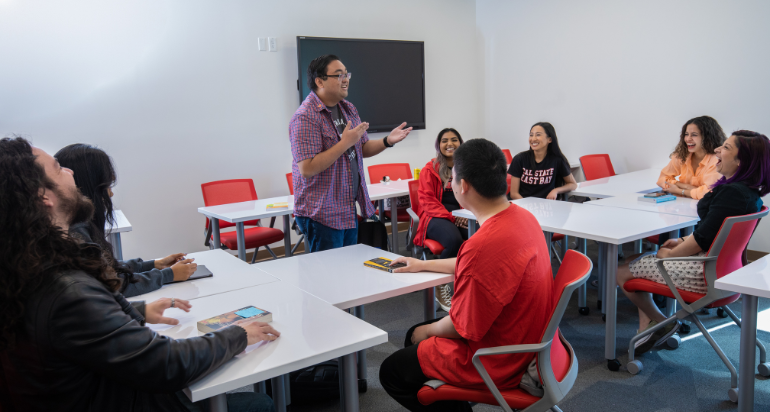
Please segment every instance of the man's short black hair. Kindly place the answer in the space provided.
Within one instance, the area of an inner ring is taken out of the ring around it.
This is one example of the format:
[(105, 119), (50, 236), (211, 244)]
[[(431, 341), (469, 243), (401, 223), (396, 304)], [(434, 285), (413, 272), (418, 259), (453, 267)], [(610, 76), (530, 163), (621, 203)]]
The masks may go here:
[(328, 54), (316, 58), (309, 64), (307, 74), (308, 81), (308, 85), (314, 92), (318, 89), (314, 79), (321, 76), (322, 80), (326, 80), (326, 71), (329, 64), (334, 61), (340, 60), (336, 55)]
[(456, 180), (463, 179), (479, 193), (484, 198), (491, 199), (505, 195), (507, 190), (506, 174), (507, 172), (505, 156), (499, 147), (494, 143), (485, 139), (480, 138), (466, 141), (455, 150), (454, 156), (454, 171)]

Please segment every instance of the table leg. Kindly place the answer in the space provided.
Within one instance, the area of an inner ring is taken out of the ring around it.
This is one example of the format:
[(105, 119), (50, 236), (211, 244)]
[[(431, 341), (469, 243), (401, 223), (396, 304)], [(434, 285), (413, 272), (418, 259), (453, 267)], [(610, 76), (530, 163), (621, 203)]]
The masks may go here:
[(359, 412), (359, 403), (355, 354), (350, 354), (339, 358), (340, 399), (340, 409), (344, 412)]
[(694, 226), (689, 226), (691, 227), (687, 227), (680, 230), (680, 233), (682, 237), (691, 235), (692, 234), (694, 230)]
[(290, 376), (289, 374), (285, 374), (286, 375), (283, 375), (284, 379), (285, 391), (284, 390), (285, 396), (285, 401), (287, 406), (291, 405), (291, 399), (290, 380)]
[(284, 257), (292, 257), (291, 236), (291, 228), (290, 215), (283, 215), (284, 244), (284, 252), (285, 250)]
[(210, 249), (219, 249), (221, 244), (219, 219), (215, 218), (210, 218), (210, 223), (212, 226), (212, 235), (213, 239), (210, 243)]
[(469, 238), (475, 233), (476, 229), (476, 220), (474, 219), (468, 219), (468, 236)]
[(738, 398), (738, 407), (740, 412), (748, 412), (754, 410), (755, 358), (755, 350), (757, 330), (757, 321), (758, 297), (744, 294), (742, 303), (740, 344)]
[(666, 302), (665, 313), (666, 317), (670, 317), (673, 316), (676, 311), (677, 303), (676, 299), (670, 298), (666, 298)]
[(544, 234), (547, 247), (549, 256), (549, 260), (550, 262), (553, 258), (553, 254), (551, 244), (552, 238), (552, 234), (551, 232), (547, 232), (543, 231)]
[(220, 394), (207, 399), (210, 412), (227, 412), (228, 410), (226, 394)]
[(598, 251), (597, 269), (598, 287), (598, 293), (597, 308), (600, 309), (601, 313), (604, 314), (606, 313), (604, 306), (602, 304), (603, 299), (604, 301), (606, 283), (605, 278), (606, 273), (605, 269), (607, 257), (606, 258), (607, 249), (602, 247), (602, 243), (600, 241)]
[[(366, 348), (357, 352), (358, 364), (358, 379), (367, 379), (367, 365)], [(365, 316), (364, 307), (365, 306), (361, 305), (353, 308), (353, 315), (364, 321)]]
[(109, 236), (111, 245), (112, 243), (114, 257), (118, 260), (123, 260), (121, 234), (119, 233), (111, 233)]
[(266, 388), (266, 382), (264, 381), (263, 381), (256, 383), (254, 386), (254, 392), (262, 393), (265, 394), (267, 393)]
[(391, 225), (392, 235), (393, 253), (398, 253), (399, 249), (398, 244), (398, 209), (397, 205), (398, 197), (393, 197), (395, 198), (391, 198)]
[(599, 247), (605, 249), (605, 265), (604, 263), (606, 291), (603, 307), (606, 311), (605, 357), (607, 360), (609, 369), (615, 371), (619, 370), (620, 364), (616, 357), (616, 326), (617, 304), (617, 286), (616, 275), (618, 262), (617, 245), (601, 242)]
[(286, 408), (287, 406), (285, 396), (285, 379), (283, 375), (271, 378), (272, 398), (275, 406), (276, 412), (286, 412)]
[(435, 303), (435, 287), (431, 287), (423, 290), (424, 302), (424, 321), (432, 320), (436, 318)]
[[(578, 299), (579, 313), (586, 315), (590, 312), (587, 306), (587, 282), (584, 282), (578, 290)], [(578, 252), (579, 252), (585, 255), (587, 247), (587, 240), (583, 238), (577, 238), (577, 242)]]
[(236, 222), (236, 231), (238, 251), (238, 255), (239, 259), (246, 261), (245, 243), (244, 222)]
[(642, 253), (643, 244), (643, 240), (641, 239), (634, 241), (634, 249), (635, 253)]

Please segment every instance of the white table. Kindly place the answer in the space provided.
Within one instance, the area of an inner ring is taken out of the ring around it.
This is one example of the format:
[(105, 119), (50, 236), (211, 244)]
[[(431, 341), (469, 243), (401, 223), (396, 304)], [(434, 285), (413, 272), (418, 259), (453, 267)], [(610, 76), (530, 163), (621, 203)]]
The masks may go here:
[[(435, 319), (434, 287), (453, 281), (453, 275), (429, 272), (411, 273), (390, 273), (365, 266), (364, 261), (374, 258), (381, 257), (392, 259), (400, 257), (399, 255), (361, 244), (340, 248), (261, 263), (259, 268), (284, 282), (297, 287), (340, 309), (353, 309), (353, 313), (360, 318), (364, 319), (364, 309), (363, 305), (423, 289), (424, 307), (424, 316), (426, 320)], [(359, 357), (359, 377), (366, 377), (366, 357), (363, 351)]]
[(755, 351), (757, 328), (758, 297), (770, 298), (770, 254), (715, 281), (715, 287), (719, 289), (743, 294), (742, 301), (740, 346), (739, 366), (738, 401), (739, 411), (744, 412), (754, 411), (754, 385), (756, 364), (755, 359)]
[(187, 388), (185, 392), (193, 402), (208, 398), (214, 412), (227, 410), (225, 392), (273, 378), (274, 398), (278, 412), (285, 410), (285, 400), (282, 395), (284, 382), (282, 375), (332, 359), (342, 358), (340, 372), (343, 382), (341, 386), (342, 405), (344, 411), (358, 411), (358, 392), (355, 361), (355, 352), (387, 342), (387, 333), (336, 308), (309, 294), (285, 282), (274, 282), (197, 299), (193, 302), (191, 311), (187, 313), (177, 310), (167, 311), (167, 316), (171, 316), (181, 321), (178, 326), (152, 325), (153, 329), (162, 334), (176, 339), (200, 336), (196, 324), (199, 320), (219, 315), (230, 310), (252, 305), (271, 311), (273, 315), (272, 326), (281, 333), (281, 337), (272, 342), (264, 342), (248, 347), (246, 351)]
[(105, 232), (111, 245), (112, 245), (114, 255), (117, 260), (123, 260), (122, 249), (121, 233), (129, 232), (132, 230), (132, 226), (121, 210), (114, 210), (113, 215), (115, 222), (115, 226), (111, 228), (109, 222), (106, 223), (105, 228)]
[[(219, 248), (220, 238), (219, 219), (236, 224), (238, 255), (241, 260), (246, 260), (244, 229), (244, 222), (252, 220), (283, 216), (283, 224), (285, 256), (291, 257), (290, 216), (293, 212), (294, 196), (284, 196), (243, 202), (198, 208), (198, 212), (208, 217), (212, 228), (213, 239), (210, 244), (212, 249)], [(266, 205), (276, 203), (289, 203), (288, 208), (266, 210)]]
[(145, 294), (130, 298), (129, 300), (144, 300), (150, 302), (164, 297), (191, 300), (219, 294), (231, 291), (279, 281), (276, 277), (272, 276), (260, 269), (260, 265), (250, 265), (246, 262), (238, 259), (221, 249), (187, 254), (187, 258), (195, 258), (195, 263), (204, 265), (213, 273), (213, 277), (204, 278), (165, 285), (160, 289)]
[(648, 202), (639, 200), (639, 197), (644, 195), (637, 193), (627, 193), (629, 194), (620, 195), (583, 203), (584, 205), (609, 207), (657, 213), (670, 214), (699, 218), (697, 211), (698, 200), (682, 197), (678, 197), (674, 200), (660, 203)]
[(606, 178), (592, 180), (578, 183), (578, 188), (567, 195), (584, 196), (598, 198), (603, 198), (616, 196), (631, 193), (639, 193), (643, 194), (661, 190), (657, 185), (657, 181), (660, 175), (661, 168), (653, 168), (617, 175)]
[[(616, 272), (618, 265), (618, 245), (630, 242), (653, 235), (692, 226), (697, 222), (697, 218), (669, 214), (655, 213), (610, 207), (598, 207), (575, 203), (535, 198), (526, 198), (511, 202), (530, 211), (538, 221), (543, 231), (550, 233), (557, 233), (597, 241), (599, 245), (598, 269), (604, 280), (604, 303), (601, 308), (606, 314), (605, 356), (608, 361), (608, 367), (612, 370), (617, 370), (620, 365), (616, 358), (616, 316), (617, 294)], [(454, 211), (453, 215), (469, 219), (469, 228), (475, 217), (468, 209)]]
[(409, 195), (408, 184), (412, 179), (392, 181), (385, 183), (369, 184), (367, 187), (371, 201), (378, 201), (380, 221), (383, 221), (384, 213), (385, 199), (391, 199), (391, 243), (393, 252), (398, 252), (398, 225), (397, 200), (398, 197)]

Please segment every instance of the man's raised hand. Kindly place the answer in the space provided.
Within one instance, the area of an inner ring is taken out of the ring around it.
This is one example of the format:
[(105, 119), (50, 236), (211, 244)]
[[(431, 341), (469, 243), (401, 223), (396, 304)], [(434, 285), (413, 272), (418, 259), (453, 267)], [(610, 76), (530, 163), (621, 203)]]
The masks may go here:
[(345, 146), (347, 148), (351, 147), (358, 142), (369, 127), (369, 123), (363, 122), (354, 128), (351, 128), (352, 122), (348, 121), (346, 126), (341, 136), (341, 141)]
[(408, 123), (404, 122), (393, 130), (389, 135), (387, 139), (390, 145), (394, 145), (399, 142), (403, 140), (413, 129), (412, 127), (406, 128), (405, 127)]

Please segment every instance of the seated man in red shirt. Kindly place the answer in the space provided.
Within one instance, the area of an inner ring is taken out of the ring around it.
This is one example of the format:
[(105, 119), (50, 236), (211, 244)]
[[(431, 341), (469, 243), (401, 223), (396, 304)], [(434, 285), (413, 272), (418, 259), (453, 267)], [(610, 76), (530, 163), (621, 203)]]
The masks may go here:
[[(449, 316), (416, 325), (407, 332), (404, 348), (385, 359), (380, 368), (380, 381), (389, 395), (410, 411), (472, 411), (467, 402), (445, 401), (426, 406), (419, 403), (417, 393), (427, 380), (437, 379), (453, 385), (468, 387), (486, 387), (472, 363), (472, 358), (477, 349), (497, 346), (538, 343), (546, 327), (550, 311), (553, 279), (548, 250), (541, 228), (533, 215), (525, 209), (509, 203), (506, 197), (506, 163), (504, 155), (495, 144), (483, 139), (475, 139), (466, 142), (455, 150), (452, 189), (460, 205), (474, 213), (481, 227), (460, 249), (457, 258), (423, 261), (411, 258), (398, 258), (392, 263), (405, 262), (407, 266), (396, 271), (401, 272), (429, 271), (455, 274), (455, 291)], [(517, 388), (534, 354), (511, 354), (484, 357), (482, 363), (499, 389)]]

